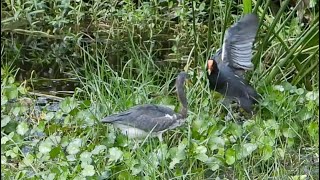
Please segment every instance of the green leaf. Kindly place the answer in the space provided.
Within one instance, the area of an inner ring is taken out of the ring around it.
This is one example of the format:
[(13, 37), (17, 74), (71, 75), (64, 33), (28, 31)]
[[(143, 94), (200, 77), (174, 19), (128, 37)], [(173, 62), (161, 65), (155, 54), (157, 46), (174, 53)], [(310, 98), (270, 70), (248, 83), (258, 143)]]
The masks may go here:
[(93, 176), (95, 173), (94, 166), (90, 165), (84, 165), (83, 169), (81, 173), (83, 176)]
[(241, 137), (242, 133), (242, 127), (239, 125), (235, 123), (232, 123), (229, 127), (228, 132), (237, 137)]
[(213, 171), (215, 171), (219, 169), (221, 161), (218, 159), (214, 157), (209, 157), (206, 162), (206, 165)]
[(319, 92), (316, 92), (310, 91), (306, 93), (306, 99), (309, 101), (315, 101), (319, 99)]
[(203, 2), (202, 2), (199, 7), (199, 11), (201, 12), (205, 9), (205, 5), (207, 5)]
[(66, 113), (70, 113), (72, 110), (76, 108), (78, 104), (74, 98), (66, 97), (68, 98), (66, 98), (60, 103), (60, 107), (62, 111)]
[(256, 150), (258, 146), (255, 144), (250, 143), (246, 143), (242, 145), (243, 149), (242, 157), (246, 157), (252, 154), (252, 152)]
[(10, 121), (11, 117), (10, 119), (10, 116), (6, 115), (2, 115), (1, 113), (1, 128), (5, 127)]
[(16, 132), (21, 135), (24, 135), (29, 129), (28, 128), (28, 124), (25, 122), (21, 122), (17, 127), (17, 128)]
[(319, 131), (319, 127), (318, 122), (314, 121), (313, 121), (311, 122), (310, 122), (307, 128), (308, 132), (308, 134), (312, 137), (318, 137)]
[(271, 157), (272, 157), (273, 151), (272, 146), (266, 145), (263, 147), (263, 154), (262, 159), (266, 161), (267, 160)]
[(179, 163), (180, 161), (180, 159), (175, 157), (173, 158), (172, 159), (169, 165), (169, 168), (172, 169), (176, 166), (175, 165)]
[(39, 148), (39, 152), (40, 152), (44, 154), (49, 153), (51, 151), (52, 147), (53, 144), (50, 142), (48, 141), (44, 141), (40, 143)]
[(91, 155), (93, 154), (89, 153), (91, 152), (85, 151), (81, 153), (80, 156), (80, 161), (82, 161), (82, 163), (89, 164), (91, 164), (92, 160)]
[(3, 164), (7, 163), (7, 159), (6, 156), (1, 156), (1, 164)]
[(297, 90), (295, 91), (297, 95), (302, 95), (304, 93), (304, 89), (300, 88), (297, 88), (299, 89), (295, 89)]
[(273, 119), (270, 119), (264, 122), (265, 123), (265, 127), (267, 128), (274, 129), (276, 130), (279, 129), (279, 125), (278, 122)]
[(115, 147), (113, 147), (109, 149), (109, 161), (113, 162), (111, 161), (114, 161), (115, 162), (121, 159), (122, 159), (123, 153), (121, 150)]
[(7, 152), (6, 150), (6, 154), (7, 158), (9, 155), (12, 159), (13, 158), (17, 157), (17, 153), (16, 153), (12, 150), (8, 150)]
[(71, 161), (76, 161), (76, 158), (74, 154), (71, 154), (66, 156), (67, 160), (73, 162)]
[(198, 146), (197, 148), (196, 146), (195, 153), (197, 154), (196, 157), (197, 159), (203, 162), (206, 162), (208, 160), (208, 156), (206, 155), (207, 149), (205, 146)]
[(90, 152), (93, 154), (96, 155), (102, 152), (107, 149), (105, 145), (98, 145), (94, 147), (96, 148)]
[(1, 106), (6, 105), (8, 101), (8, 100), (7, 96), (3, 96), (5, 95), (1, 96)]
[(16, 106), (18, 107), (14, 107), (12, 110), (12, 114), (15, 116), (18, 116), (21, 110), (21, 107), (20, 106)]
[(222, 137), (216, 136), (211, 136), (208, 143), (211, 150), (213, 150), (224, 147), (225, 143), (225, 141)]
[(13, 85), (8, 88), (6, 88), (6, 95), (8, 98), (9, 99), (16, 99), (18, 96), (18, 90), (16, 86), (14, 85)]
[(236, 160), (235, 156), (236, 154), (234, 150), (230, 148), (228, 149), (227, 149), (225, 154), (226, 162), (229, 166), (230, 165), (234, 164), (235, 160)]
[(54, 112), (50, 112), (46, 113), (46, 114), (44, 118), (45, 120), (50, 121), (52, 118), (53, 120), (54, 115)]
[(22, 94), (26, 94), (27, 92), (27, 91), (24, 87), (20, 86), (17, 88), (20, 93)]
[(8, 83), (11, 84), (13, 84), (14, 83), (14, 79), (11, 75), (8, 79)]
[(7, 141), (9, 141), (9, 138), (6, 136), (5, 136), (1, 138), (1, 144), (6, 144)]
[(292, 130), (289, 126), (288, 128), (284, 128), (282, 134), (283, 132), (283, 136), (287, 138), (291, 138), (296, 137), (296, 134), (293, 130), (293, 128)]
[(24, 164), (28, 166), (31, 166), (34, 160), (34, 157), (29, 153), (28, 153), (23, 160)]
[(59, 146), (54, 148), (50, 151), (49, 155), (50, 153), (50, 158), (53, 159), (57, 157), (58, 157), (58, 156), (61, 152), (61, 147)]
[(74, 139), (72, 142), (71, 141), (67, 147), (66, 151), (71, 155), (77, 154), (80, 150), (80, 148), (82, 144), (82, 140), (78, 138)]
[(294, 175), (296, 176), (291, 176), (290, 180), (291, 179), (292, 180), (306, 180), (308, 176), (306, 175)]

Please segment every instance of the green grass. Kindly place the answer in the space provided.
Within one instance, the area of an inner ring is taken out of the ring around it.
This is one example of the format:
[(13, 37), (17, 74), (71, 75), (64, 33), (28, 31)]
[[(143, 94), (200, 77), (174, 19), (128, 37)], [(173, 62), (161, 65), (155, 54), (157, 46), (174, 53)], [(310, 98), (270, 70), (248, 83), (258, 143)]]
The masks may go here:
[[(317, 178), (317, 166), (312, 162), (318, 159), (318, 107), (319, 96), (310, 99), (310, 94), (318, 95), (315, 91), (309, 92), (286, 83), (278, 86), (269, 86), (258, 90), (265, 97), (256, 116), (243, 123), (233, 120), (226, 121), (223, 116), (227, 115), (216, 94), (209, 91), (206, 79), (201, 70), (189, 70), (190, 74), (198, 74), (186, 88), (190, 109), (189, 116), (186, 124), (180, 128), (165, 133), (164, 143), (160, 144), (157, 138), (146, 139), (143, 145), (136, 150), (132, 149), (134, 143), (116, 131), (112, 126), (99, 123), (99, 119), (106, 115), (121, 111), (138, 104), (150, 103), (166, 105), (172, 107), (179, 105), (173, 93), (172, 83), (179, 69), (173, 69), (167, 72), (158, 71), (152, 64), (144, 63), (148, 60), (141, 52), (135, 52), (137, 60), (133, 57), (123, 71), (128, 73), (134, 70), (138, 71), (134, 79), (129, 75), (115, 73), (106, 63), (99, 66), (92, 64), (87, 66), (91, 68), (97, 67), (102, 69), (88, 69), (84, 79), (79, 77), (84, 87), (76, 91), (75, 98), (66, 98), (60, 103), (59, 110), (53, 113), (48, 110), (42, 110), (39, 116), (34, 116), (34, 104), (26, 106), (23, 100), (13, 103), (7, 102), (2, 105), (2, 115), (11, 120), (2, 126), (2, 172), (5, 178), (12, 176), (12, 172), (18, 173), (21, 178), (31, 178), (53, 176), (60, 180), (64, 176), (71, 178), (88, 176), (94, 179), (101, 177), (133, 179), (141, 177), (152, 179), (202, 179), (212, 177), (216, 177), (232, 179), (265, 179), (271, 177), (278, 179), (300, 177)], [(26, 92), (22, 91), (23, 87), (9, 80), (12, 76), (5, 75), (2, 82), (3, 98), (9, 99), (22, 97)], [(135, 62), (139, 63), (140, 70), (132, 68), (130, 63)], [(166, 83), (162, 86), (157, 85), (159, 78)], [(21, 122), (13, 120), (18, 117), (28, 120)], [(97, 55), (94, 59), (98, 61), (104, 58)], [(43, 132), (44, 136), (38, 137), (36, 132)], [(152, 75), (148, 74), (150, 68), (154, 70)], [(27, 153), (22, 152), (27, 148), (32, 149)], [(87, 100), (77, 101), (85, 96)], [(64, 119), (59, 121), (63, 113)], [(100, 152), (95, 148), (102, 148)], [(90, 63), (95, 62), (85, 59)], [(74, 140), (79, 139), (81, 143)]]
[[(138, 9), (130, 2), (109, 11), (110, 4), (97, 1), (93, 4), (55, 1), (48, 5), (53, 11), (44, 11), (39, 0), (38, 4), (11, 2), (4, 9), (2, 47), (1, 84), (1, 173), (3, 179), (185, 179), (277, 179), (318, 179), (319, 139), (319, 89), (317, 68), (319, 63), (318, 27), (319, 16), (317, 8), (308, 9), (313, 18), (308, 27), (304, 28), (299, 26), (299, 22), (295, 15), (297, 6), (290, 10), (281, 7), (275, 15), (271, 13), (269, 1), (245, 1), (243, 5), (226, 1), (210, 1), (210, 5), (199, 2), (154, 6), (157, 2), (141, 3)], [(251, 83), (264, 98), (257, 107), (258, 113), (243, 123), (237, 119), (226, 120), (227, 111), (221, 104), (222, 99), (220, 95), (209, 90), (205, 70), (206, 58), (220, 46), (225, 29), (252, 9), (261, 17), (261, 24), (254, 50), (255, 71), (247, 75)], [(147, 138), (138, 149), (133, 150), (134, 142), (129, 140), (110, 125), (99, 123), (100, 119), (110, 114), (125, 110), (135, 105), (151, 103), (163, 105), (178, 109), (179, 105), (173, 87), (176, 74), (185, 69), (190, 74), (192, 83), (186, 85), (189, 108), (189, 116), (185, 125), (164, 134), (164, 142), (160, 143), (157, 138)], [(78, 80), (81, 86), (75, 89), (72, 97), (63, 98), (59, 103), (56, 97), (43, 94), (49, 100), (43, 109), (39, 109), (37, 97), (32, 92), (39, 78), (38, 69), (34, 68), (24, 81), (17, 81), (20, 72), (25, 70), (24, 63), (31, 63), (33, 67), (50, 67)], [(176, 22), (168, 18), (175, 13), (180, 19)], [(88, 35), (100, 42), (88, 42)], [(86, 24), (86, 18), (90, 18), (91, 25)], [(70, 10), (68, 14), (64, 14), (66, 7)]]

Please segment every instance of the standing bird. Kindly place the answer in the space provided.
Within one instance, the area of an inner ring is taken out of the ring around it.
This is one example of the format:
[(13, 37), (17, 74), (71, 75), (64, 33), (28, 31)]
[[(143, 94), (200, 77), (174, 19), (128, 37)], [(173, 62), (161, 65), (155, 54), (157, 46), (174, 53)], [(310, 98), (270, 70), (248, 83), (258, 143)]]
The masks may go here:
[(111, 123), (120, 130), (122, 134), (126, 135), (130, 138), (134, 138), (141, 139), (146, 137), (150, 134), (152, 136), (158, 136), (159, 140), (162, 141), (162, 133), (170, 129), (173, 129), (181, 125), (186, 121), (188, 108), (186, 95), (184, 89), (184, 83), (188, 76), (186, 72), (180, 72), (176, 80), (176, 89), (179, 101), (183, 105), (179, 113), (175, 113), (172, 109), (162, 106), (150, 104), (140, 105), (135, 106), (126, 111), (106, 117), (101, 121), (104, 123)]
[(253, 43), (255, 39), (257, 32), (258, 28), (258, 24), (259, 18), (254, 14), (248, 14), (241, 19), (227, 30), (225, 35), (223, 44), (221, 49), (218, 50), (207, 62), (207, 73), (209, 81), (209, 85), (210, 89), (218, 92), (226, 97), (227, 102), (235, 100), (239, 102), (240, 106), (247, 112), (253, 114), (253, 104), (257, 103), (259, 96), (255, 89), (246, 82), (244, 78), (244, 74), (246, 70), (253, 70), (253, 65), (251, 61), (252, 57), (252, 51)]

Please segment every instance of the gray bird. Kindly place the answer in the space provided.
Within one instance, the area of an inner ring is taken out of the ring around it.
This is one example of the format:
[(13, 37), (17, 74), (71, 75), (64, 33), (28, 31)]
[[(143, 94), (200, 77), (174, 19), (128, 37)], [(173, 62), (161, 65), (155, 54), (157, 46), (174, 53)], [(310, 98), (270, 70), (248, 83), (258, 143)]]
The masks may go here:
[(227, 30), (225, 35), (223, 44), (221, 49), (218, 50), (207, 62), (207, 73), (209, 81), (209, 88), (227, 97), (225, 103), (235, 100), (239, 102), (240, 106), (247, 112), (253, 114), (253, 104), (258, 103), (259, 96), (255, 89), (251, 86), (248, 83), (244, 78), (245, 71), (254, 69), (251, 61), (252, 57), (252, 49), (258, 28), (258, 17), (254, 14), (248, 14), (241, 19)]
[(102, 119), (102, 123), (111, 123), (120, 130), (122, 134), (126, 135), (130, 138), (142, 139), (146, 137), (150, 134), (151, 137), (157, 136), (161, 142), (162, 140), (162, 133), (170, 129), (173, 129), (177, 127), (182, 125), (187, 117), (188, 108), (186, 95), (184, 89), (184, 83), (188, 76), (186, 72), (180, 72), (176, 79), (176, 89), (179, 101), (183, 105), (179, 113), (175, 113), (172, 109), (163, 106), (150, 104), (140, 105), (135, 106), (126, 111), (116, 114), (111, 115)]

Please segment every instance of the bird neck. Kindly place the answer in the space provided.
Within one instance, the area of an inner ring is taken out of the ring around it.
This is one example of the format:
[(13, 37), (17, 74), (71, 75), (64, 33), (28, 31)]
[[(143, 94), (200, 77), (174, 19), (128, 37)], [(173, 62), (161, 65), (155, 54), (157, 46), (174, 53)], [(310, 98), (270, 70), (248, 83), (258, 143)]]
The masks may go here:
[(176, 89), (177, 87), (177, 92), (179, 100), (182, 106), (181, 111), (180, 109), (180, 113), (183, 117), (184, 118), (188, 117), (187, 116), (188, 107), (187, 100), (184, 88), (184, 82), (177, 82)]

